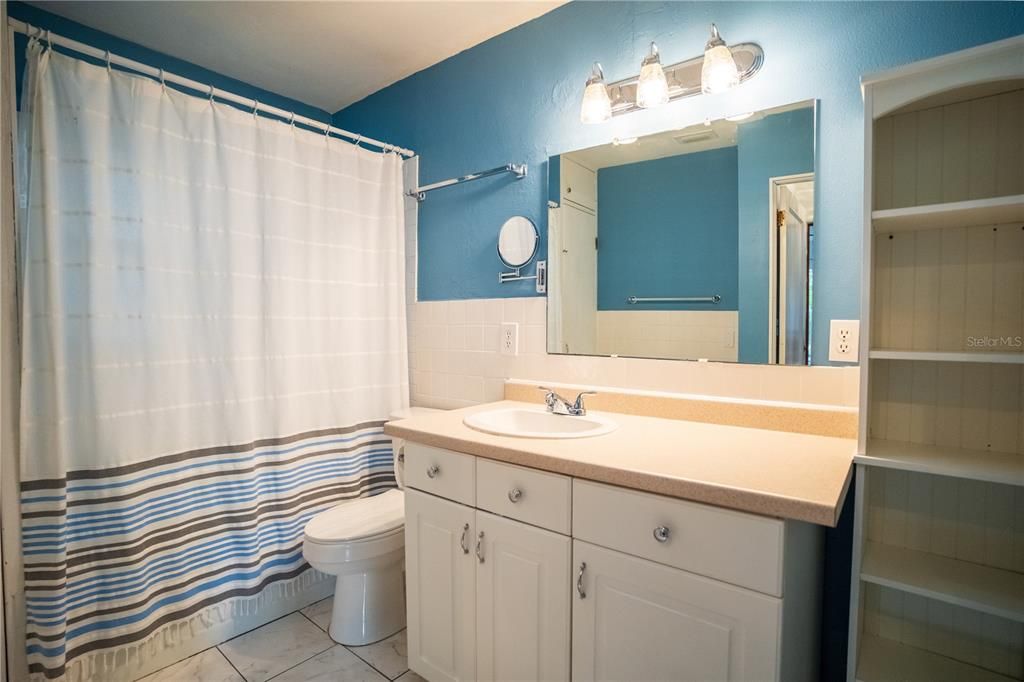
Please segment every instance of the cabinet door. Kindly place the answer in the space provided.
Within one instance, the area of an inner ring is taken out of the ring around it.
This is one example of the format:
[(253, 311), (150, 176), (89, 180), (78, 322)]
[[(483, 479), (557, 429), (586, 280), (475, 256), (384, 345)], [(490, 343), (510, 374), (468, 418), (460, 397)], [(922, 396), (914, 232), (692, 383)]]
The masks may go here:
[(405, 494), (405, 517), (408, 649), (409, 668), (433, 682), (450, 682), (475, 680), (475, 557), (473, 551), (475, 534), (474, 509), (407, 488)]
[(761, 682), (778, 679), (778, 642), (781, 614), (781, 600), (580, 541), (573, 541), (574, 602), (573, 611), (572, 670), (573, 680), (614, 680), (731, 681), (748, 680)]
[(478, 511), (476, 517), (477, 533), (483, 533), (482, 553), (477, 568), (477, 672), (479, 680), (540, 680), (563, 681), (569, 678), (570, 650), (570, 537), (484, 512)]
[(597, 211), (597, 175), (595, 171), (585, 167), (578, 163), (563, 156), (561, 160), (561, 197), (563, 202), (570, 202), (593, 212)]

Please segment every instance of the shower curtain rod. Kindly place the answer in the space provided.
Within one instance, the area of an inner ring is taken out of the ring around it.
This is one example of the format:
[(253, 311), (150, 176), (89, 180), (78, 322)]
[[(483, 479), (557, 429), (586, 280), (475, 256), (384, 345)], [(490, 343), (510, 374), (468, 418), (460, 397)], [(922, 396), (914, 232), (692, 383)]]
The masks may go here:
[(211, 96), (240, 105), (245, 108), (272, 114), (290, 123), (299, 123), (323, 132), (352, 140), (356, 145), (363, 144), (377, 147), (386, 152), (392, 151), (406, 157), (416, 156), (414, 151), (383, 142), (338, 128), (329, 124), (269, 105), (181, 76), (138, 62), (63, 36), (16, 19), (8, 17), (8, 24), (13, 30), (44, 41), (51, 45), (60, 45), (85, 55), (141, 73), (155, 80), (174, 83), (199, 92), (207, 92)]

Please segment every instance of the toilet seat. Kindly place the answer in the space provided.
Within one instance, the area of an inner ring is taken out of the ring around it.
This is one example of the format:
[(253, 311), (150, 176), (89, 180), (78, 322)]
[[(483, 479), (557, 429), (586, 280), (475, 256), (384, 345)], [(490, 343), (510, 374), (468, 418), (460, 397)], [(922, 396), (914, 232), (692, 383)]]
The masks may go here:
[(361, 498), (342, 503), (313, 517), (305, 526), (305, 539), (316, 544), (327, 545), (366, 541), (393, 534), (397, 531), (401, 531), (404, 523), (404, 494), (399, 490), (393, 489), (371, 497)]

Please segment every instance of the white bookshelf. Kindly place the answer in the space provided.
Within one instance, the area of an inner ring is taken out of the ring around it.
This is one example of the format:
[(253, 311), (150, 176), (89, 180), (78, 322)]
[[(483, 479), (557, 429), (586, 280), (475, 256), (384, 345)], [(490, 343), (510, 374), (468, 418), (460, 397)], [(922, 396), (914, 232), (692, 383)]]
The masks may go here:
[(906, 207), (872, 211), (872, 225), (876, 232), (890, 232), (984, 225), (994, 225), (1024, 221), (1024, 193), (1016, 195)]
[(1005, 676), (944, 656), (883, 638), (870, 636), (862, 638), (856, 677), (857, 682), (1013, 682), (1014, 678)]
[(869, 358), (875, 360), (900, 360), (938, 362), (982, 363), (997, 364), (1024, 364), (1024, 352), (1004, 353), (989, 351), (924, 351), (878, 348), (872, 348), (869, 352)]
[(855, 463), (905, 471), (1020, 486), (1024, 486), (1024, 457), (1015, 453), (994, 452), (989, 450), (973, 450), (928, 444), (870, 439), (867, 443), (863, 454), (855, 456)]
[(865, 78), (865, 218), (861, 300), (862, 360), (851, 593), (849, 682), (898, 682), (915, 680), (1001, 682), (1024, 680), (1024, 439), (1024, 351), (1016, 345), (1024, 336), (1024, 179), (1020, 150), (1024, 144), (1024, 35)]
[(1024, 574), (906, 548), (891, 546), (869, 541), (865, 546), (861, 576), (862, 580), (1019, 622), (1024, 622)]

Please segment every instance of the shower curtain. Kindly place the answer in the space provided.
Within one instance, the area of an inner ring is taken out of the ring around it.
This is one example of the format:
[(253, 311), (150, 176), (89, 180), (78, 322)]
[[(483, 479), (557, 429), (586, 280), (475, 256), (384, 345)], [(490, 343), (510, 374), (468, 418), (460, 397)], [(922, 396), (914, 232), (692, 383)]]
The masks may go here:
[(21, 249), (23, 339), (21, 421), (21, 483), (29, 664), (35, 679), (107, 679), (113, 666), (134, 662), (242, 612), (252, 612), (269, 593), (293, 592), (317, 577), (301, 557), (303, 527), (311, 515), (345, 500), (394, 486), (390, 445), (381, 428), (390, 410), (407, 404), (401, 159), (180, 92), (155, 81), (62, 55), (31, 41), (24, 97)]

